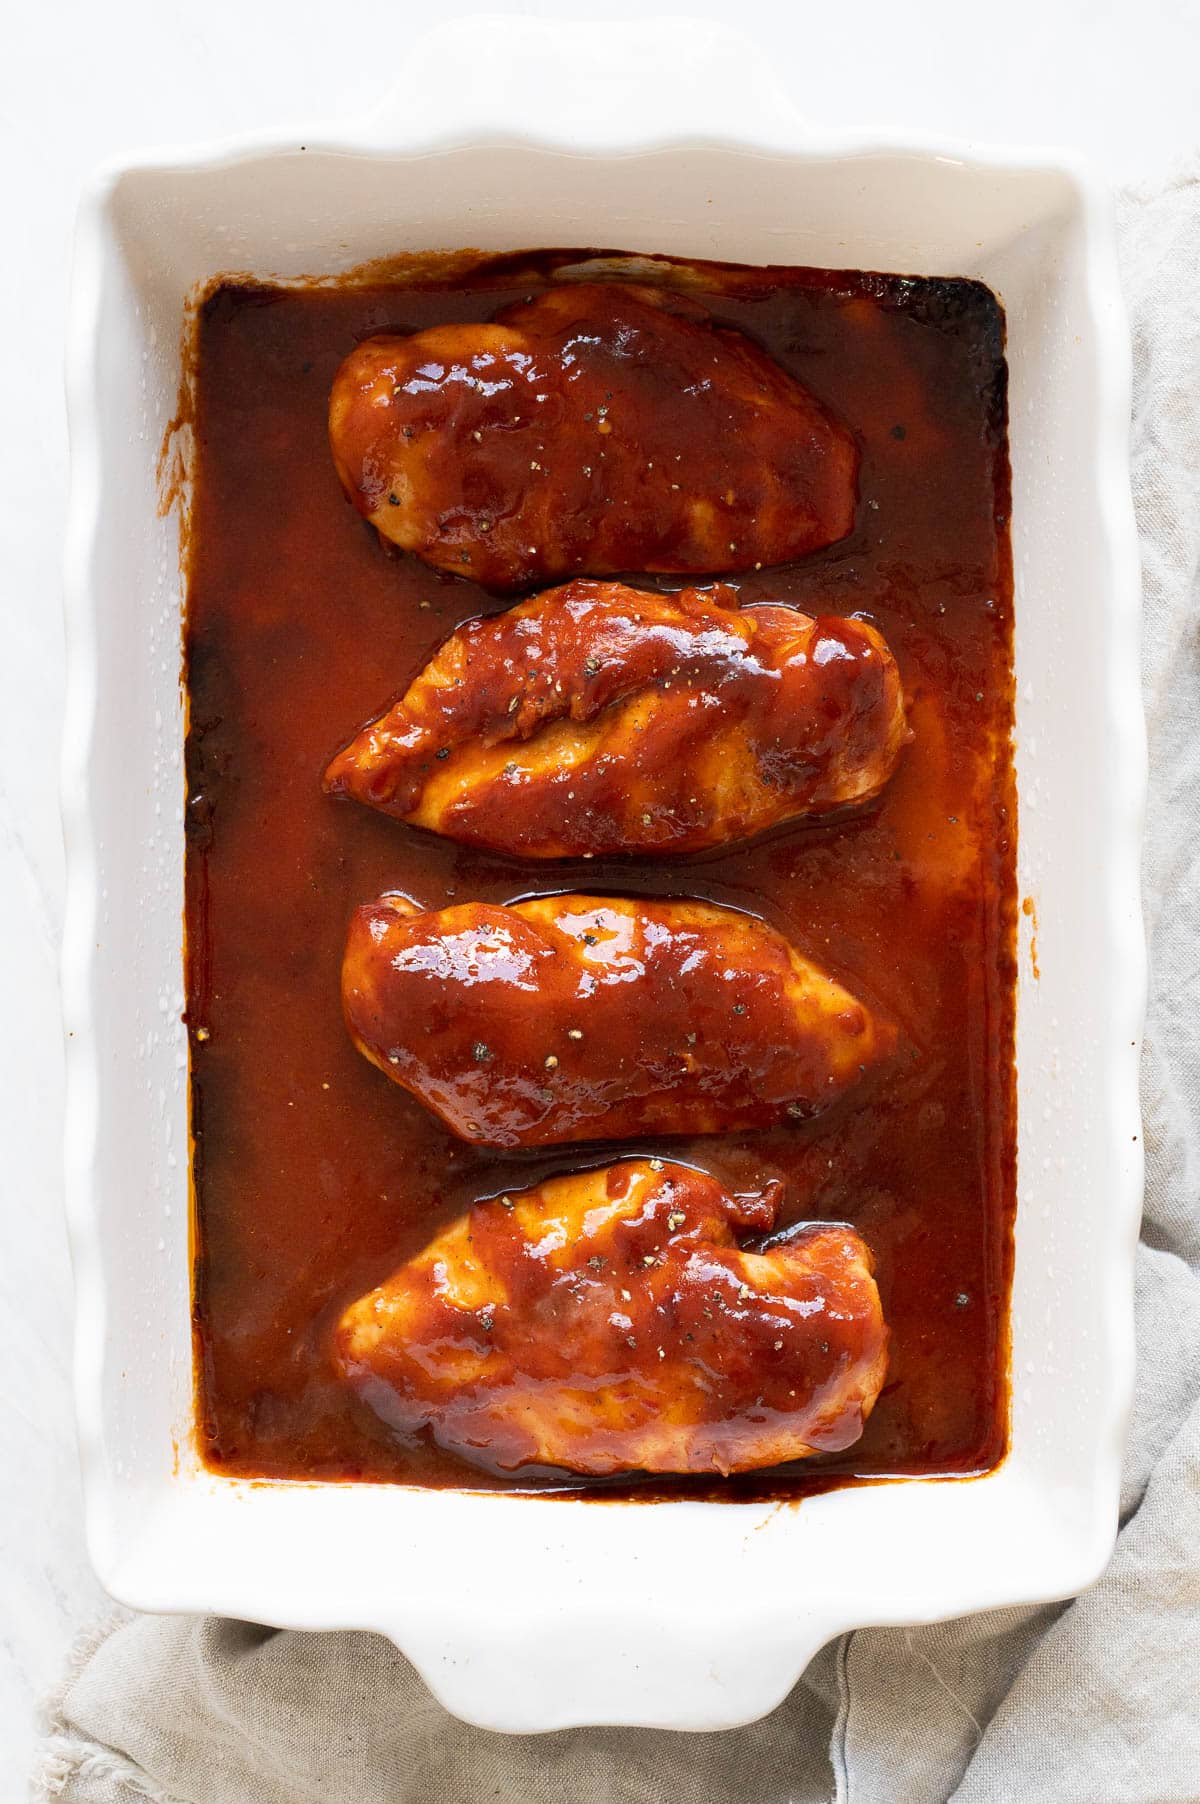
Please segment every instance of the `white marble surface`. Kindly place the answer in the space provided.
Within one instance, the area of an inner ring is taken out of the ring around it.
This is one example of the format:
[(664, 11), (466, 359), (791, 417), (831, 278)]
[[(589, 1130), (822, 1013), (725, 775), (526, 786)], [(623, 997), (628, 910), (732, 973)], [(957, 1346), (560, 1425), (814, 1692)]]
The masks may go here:
[[(76, 193), (90, 166), (124, 149), (353, 114), (373, 105), (407, 37), (433, 9), (401, 0), (388, 10), (387, 38), (308, 0), (210, 0), (201, 8), (164, 0), (69, 1), (9, 13), (0, 56), (0, 123), (7, 249), (0, 303), (4, 422), (0, 520), (0, 930), (0, 1700), (0, 1804), (24, 1797), (37, 1701), (55, 1682), (72, 1637), (105, 1607), (83, 1552), (69, 1385), (71, 1287), (62, 1220), (59, 1163), (62, 1071), (56, 973), (63, 871), (56, 794), (62, 675), (59, 563), (67, 461), (60, 369), (69, 239)], [(1157, 178), (1196, 150), (1200, 127), (1200, 7), (1192, 0), (1010, 0), (994, 8), (964, 6), (961, 0), (859, 0), (854, 7), (807, 0), (694, 0), (682, 6), (659, 2), (657, 13), (725, 17), (772, 45), (780, 75), (814, 123), (873, 129), (900, 127), (997, 142), (1071, 143), (1085, 150), (1113, 183)], [(509, 9), (538, 16), (635, 18), (647, 9), (636, 0), (583, 7), (556, 1)], [(441, 17), (479, 10), (452, 2), (436, 9)]]

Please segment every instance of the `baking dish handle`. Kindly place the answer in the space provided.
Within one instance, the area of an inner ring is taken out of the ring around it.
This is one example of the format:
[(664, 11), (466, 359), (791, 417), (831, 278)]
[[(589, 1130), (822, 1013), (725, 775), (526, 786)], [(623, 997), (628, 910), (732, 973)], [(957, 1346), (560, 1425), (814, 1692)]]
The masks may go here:
[(382, 151), (492, 136), (521, 138), (572, 150), (629, 149), (631, 138), (647, 144), (685, 139), (731, 140), (767, 149), (793, 148), (805, 134), (800, 118), (777, 81), (762, 51), (737, 31), (709, 21), (661, 18), (646, 21), (585, 23), (480, 15), (435, 26), (412, 45), (398, 80), (366, 124), (369, 134)]

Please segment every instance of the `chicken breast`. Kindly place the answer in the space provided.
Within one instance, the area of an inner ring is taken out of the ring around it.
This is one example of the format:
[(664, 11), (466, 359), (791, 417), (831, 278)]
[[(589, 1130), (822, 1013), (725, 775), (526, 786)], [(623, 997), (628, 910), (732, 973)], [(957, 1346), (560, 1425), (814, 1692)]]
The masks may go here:
[(500, 591), (513, 591), (574, 575), (635, 571), (720, 573), (793, 560), (842, 538), (852, 529), (859, 454), (852, 436), (804, 387), (740, 332), (720, 327), (695, 299), (648, 286), (562, 283), (501, 311), (492, 323), (448, 324), (407, 336), (385, 335), (364, 341), (342, 362), (331, 391), (329, 426), (334, 463), (348, 497), (385, 537), (431, 564)]
[(586, 854), (689, 852), (741, 839), (788, 820), (858, 804), (877, 796), (894, 769), (907, 733), (904, 695), (895, 662), (880, 634), (863, 620), (811, 617), (787, 606), (757, 605), (741, 610), (728, 586), (665, 595), (580, 578), (491, 617), (470, 621), (449, 638), (393, 708), (364, 729), (327, 769), (326, 788), (453, 839), (524, 857), (556, 858)]
[(700, 901), (608, 898), (571, 894), (532, 899), (507, 906), (472, 902), (424, 913), (402, 897), (387, 895), (358, 909), (350, 925), (342, 972), (342, 999), (349, 1032), (363, 1055), (440, 1117), (459, 1138), (479, 1144), (518, 1147), (645, 1134), (703, 1134), (805, 1118), (840, 1096), (895, 1049), (896, 1031), (761, 920)]
[(528, 1191), (478, 1203), (389, 1279), (345, 1310), (335, 1331), (334, 1363), (372, 1409), (401, 1434), (429, 1429), (437, 1443), (476, 1464), (507, 1473), (531, 1464), (598, 1476), (629, 1471), (727, 1474), (846, 1448), (857, 1440), (884, 1383), (887, 1337), (869, 1251), (851, 1227), (809, 1226), (759, 1253), (740, 1248), (736, 1236), (767, 1231), (776, 1220), (778, 1193), (732, 1197), (710, 1176), (679, 1164), (640, 1159), (553, 1180)]

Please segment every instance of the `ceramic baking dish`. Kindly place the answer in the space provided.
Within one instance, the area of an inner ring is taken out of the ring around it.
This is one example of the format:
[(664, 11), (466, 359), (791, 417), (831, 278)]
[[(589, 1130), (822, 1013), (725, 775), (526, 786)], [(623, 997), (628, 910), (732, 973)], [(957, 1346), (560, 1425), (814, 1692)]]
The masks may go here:
[[(68, 1040), (67, 1182), (78, 1290), (77, 1377), (89, 1548), (112, 1594), (146, 1611), (207, 1610), (304, 1629), (371, 1628), (392, 1636), (451, 1710), (476, 1723), (513, 1732), (602, 1722), (710, 1730), (756, 1717), (782, 1698), (819, 1645), (850, 1626), (914, 1622), (1077, 1592), (1102, 1570), (1115, 1536), (1120, 1452), (1133, 1375), (1132, 1266), (1143, 1177), (1136, 1073), (1145, 981), (1137, 872), (1145, 758), (1138, 678), (1138, 568), (1128, 480), (1129, 357), (1108, 207), (1066, 159), (926, 145), (885, 146), (809, 134), (742, 41), (707, 25), (569, 26), (490, 18), (442, 28), (412, 49), (390, 106), (368, 126), (149, 157), (103, 174), (86, 197), (79, 224), (69, 342), (72, 475), (67, 581), (69, 683), (63, 791), (70, 878), (63, 969)], [(193, 1452), (187, 1110), (181, 933), (183, 891), (180, 509), (162, 513), (158, 452), (179, 391), (181, 324), (188, 295), (218, 271), (285, 279), (331, 273), (400, 251), (583, 243), (699, 257), (981, 277), (1007, 308), (1013, 468), (1020, 892), (1036, 906), (1038, 978), (1023, 915), (1018, 1014), (1019, 1190), (1012, 1328), (1012, 1451), (996, 1473), (971, 1481), (877, 1483), (788, 1505), (586, 1502), (363, 1485), (246, 1482), (212, 1476)]]

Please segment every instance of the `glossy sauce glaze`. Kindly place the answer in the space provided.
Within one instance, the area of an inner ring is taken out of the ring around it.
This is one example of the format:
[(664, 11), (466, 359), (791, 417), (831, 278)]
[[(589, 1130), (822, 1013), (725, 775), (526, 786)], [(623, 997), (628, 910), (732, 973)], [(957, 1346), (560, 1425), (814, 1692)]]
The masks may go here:
[(775, 1226), (781, 1186), (734, 1198), (706, 1174), (657, 1158), (621, 1162), (476, 1204), (415, 1257), (345, 1312), (333, 1334), (337, 1365), (370, 1406), (402, 1435), (429, 1430), (439, 1444), (496, 1473), (558, 1463), (599, 1477), (630, 1470), (719, 1474), (845, 1449), (857, 1440), (886, 1374), (886, 1335), (868, 1249), (845, 1225), (798, 1230), (767, 1250), (746, 1250), (738, 1243)]
[(382, 335), (352, 351), (335, 378), (330, 411), (331, 444), (347, 494), (385, 536), (453, 574), (467, 574), (497, 592), (540, 586), (576, 573), (729, 571), (776, 563), (840, 539), (853, 523), (857, 450), (852, 434), (749, 337), (721, 328), (695, 296), (622, 284), (571, 283), (558, 285), (501, 310), (495, 323), (446, 324), (411, 337)]
[(458, 1137), (479, 1145), (510, 1148), (656, 1134), (714, 1134), (808, 1118), (828, 1106), (895, 1053), (897, 1032), (760, 919), (693, 900), (605, 898), (572, 893), (501, 906), (471, 902), (426, 914), (396, 896), (365, 903), (352, 917), (341, 981), (350, 1035), (382, 1072), (433, 1108)]
[(878, 633), (865, 621), (834, 617), (814, 620), (795, 607), (740, 605), (727, 585), (667, 597), (618, 584), (579, 580), (470, 623), (449, 639), (399, 702), (365, 729), (329, 766), (325, 787), (454, 839), (527, 858), (692, 852), (728, 844), (797, 817), (867, 801), (888, 781), (908, 732), (896, 665)]
[[(476, 1201), (643, 1150), (709, 1170), (731, 1194), (783, 1184), (782, 1220), (851, 1222), (873, 1251), (890, 1336), (888, 1381), (861, 1439), (849, 1451), (716, 1483), (715, 1495), (788, 1495), (890, 1473), (968, 1473), (994, 1465), (1006, 1445), (1007, 1319), (1013, 1189), (1014, 795), (1011, 766), (1011, 598), (1002, 316), (979, 285), (841, 273), (697, 268), (686, 276), (718, 320), (745, 332), (853, 428), (861, 449), (857, 522), (848, 538), (798, 564), (736, 579), (743, 602), (790, 601), (812, 614), (864, 613), (897, 657), (914, 735), (881, 799), (861, 812), (672, 861), (591, 857), (545, 866), (441, 839), (322, 794), (322, 772), (349, 734), (402, 692), (455, 627), (504, 604), (473, 585), (396, 553), (344, 502), (325, 439), (329, 385), (349, 349), (372, 334), (484, 319), (535, 289), (570, 253), (494, 261), (415, 288), (218, 289), (198, 322), (197, 464), (188, 607), (189, 736), (187, 909), (197, 1247), (195, 1289), (201, 1450), (219, 1470), (512, 1486), (415, 1436), (398, 1436), (348, 1391), (329, 1360), (336, 1319)], [(692, 896), (761, 917), (901, 1032), (902, 1048), (859, 1107), (856, 1090), (817, 1119), (711, 1138), (506, 1153), (466, 1145), (359, 1056), (342, 1024), (338, 981), (347, 923), (357, 905), (393, 889), (428, 909), (574, 889), (595, 895)], [(621, 1489), (547, 1468), (522, 1471), (520, 1486)], [(631, 1482), (644, 1495), (714, 1490), (699, 1478)]]

